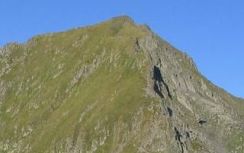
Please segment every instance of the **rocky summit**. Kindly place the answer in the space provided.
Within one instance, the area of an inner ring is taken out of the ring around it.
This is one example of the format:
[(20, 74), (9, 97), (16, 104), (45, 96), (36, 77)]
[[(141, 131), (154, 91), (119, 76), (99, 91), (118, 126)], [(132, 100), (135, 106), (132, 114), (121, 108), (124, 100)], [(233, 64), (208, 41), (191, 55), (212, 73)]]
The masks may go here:
[(23, 44), (13, 43), (6, 45), (0, 49), (0, 153), (6, 153), (244, 153), (244, 100), (233, 96), (213, 84), (200, 74), (191, 58), (178, 50), (152, 32), (149, 27), (137, 24), (127, 16), (114, 18), (96, 25), (74, 29), (64, 32), (53, 33), (36, 36)]

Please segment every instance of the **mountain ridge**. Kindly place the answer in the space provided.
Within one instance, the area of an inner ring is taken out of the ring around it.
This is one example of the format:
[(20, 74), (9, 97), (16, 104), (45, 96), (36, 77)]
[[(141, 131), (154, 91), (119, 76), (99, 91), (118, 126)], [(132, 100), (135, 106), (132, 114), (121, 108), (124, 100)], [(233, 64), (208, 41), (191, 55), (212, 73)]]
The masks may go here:
[(183, 153), (198, 152), (224, 153), (233, 152), (241, 153), (243, 146), (243, 126), (244, 107), (242, 102), (213, 84), (200, 74), (191, 58), (178, 50), (152, 32), (147, 26), (138, 25), (131, 19), (127, 17), (118, 17), (93, 26), (33, 37), (24, 45), (13, 44), (6, 47), (0, 57), (0, 83), (1, 89), (0, 102), (0, 130), (0, 151), (5, 152), (107, 152), (122, 152), (126, 153), (143, 152)]
[[(136, 24), (136, 23), (131, 17), (126, 15), (124, 15), (120, 16), (113, 17), (110, 19), (108, 19), (99, 23), (88, 25), (83, 26), (74, 28), (70, 28), (65, 30), (54, 32), (50, 32), (46, 33), (38, 34), (32, 37), (26, 41), (22, 43), (16, 42), (10, 42), (0, 46), (0, 53), (1, 55), (3, 51), (7, 49), (6, 48), (10, 47), (14, 45), (20, 46), (24, 46), (28, 44), (29, 42), (38, 37), (52, 36), (52, 35), (64, 33), (71, 31), (82, 29), (91, 28), (101, 24), (106, 24), (106, 23), (115, 21), (126, 22), (132, 24)], [(153, 32), (151, 28), (146, 24), (138, 24), (136, 25), (143, 28), (149, 30), (147, 31), (153, 34), (160, 39), (176, 50), (182, 52), (180, 49), (174, 47), (171, 43), (160, 37), (160, 36)], [(240, 100), (244, 100), (244, 98), (239, 96), (237, 96), (222, 87), (218, 86), (217, 87), (222, 89), (223, 91)], [(199, 70), (198, 73), (201, 73), (202, 76), (206, 79), (213, 84), (214, 84), (210, 79), (209, 81)], [(190, 58), (191, 58), (187, 52), (183, 52), (185, 54)], [(196, 63), (191, 59), (196, 68), (197, 68)]]

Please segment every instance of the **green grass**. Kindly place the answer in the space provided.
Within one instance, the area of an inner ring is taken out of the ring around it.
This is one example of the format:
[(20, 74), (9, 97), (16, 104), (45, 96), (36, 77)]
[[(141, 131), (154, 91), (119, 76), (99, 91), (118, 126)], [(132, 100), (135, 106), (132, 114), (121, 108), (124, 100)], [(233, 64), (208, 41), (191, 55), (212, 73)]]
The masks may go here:
[[(135, 153), (144, 140), (148, 138), (152, 140), (152, 144), (143, 144), (150, 148), (158, 144), (159, 138), (151, 137), (151, 130), (161, 130), (163, 138), (169, 145), (164, 149), (174, 150), (172, 143), (174, 138), (173, 127), (178, 125), (171, 123), (176, 122), (195, 125), (196, 121), (192, 113), (177, 101), (177, 95), (173, 94), (172, 100), (165, 99), (163, 102), (173, 108), (175, 121), (163, 115), (160, 105), (160, 100), (145, 96), (145, 89), (148, 85), (147, 78), (150, 72), (151, 66), (146, 53), (136, 46), (137, 40), (151, 34), (145, 27), (135, 25), (128, 17), (115, 19), (93, 26), (56, 33), (37, 36), (31, 39), (25, 44), (13, 44), (7, 47), (10, 51), (8, 55), (0, 56), (0, 75), (8, 66), (10, 70), (0, 77), (0, 87), (7, 89), (0, 103), (0, 152), (21, 152), (26, 153), (31, 152), (35, 153), (52, 152), (72, 152), (80, 147), (87, 151), (94, 149), (93, 153), (113, 153), (123, 146), (123, 153)], [(176, 60), (183, 59), (180, 64), (183, 72), (177, 74), (186, 77), (191, 74), (194, 86), (201, 86), (198, 80), (202, 79), (190, 61), (184, 54), (170, 49), (173, 59), (165, 57), (162, 62), (172, 64), (172, 59)], [(239, 138), (242, 133), (232, 136), (228, 147), (232, 150), (241, 143)], [(191, 149), (197, 151), (205, 148), (203, 142), (191, 140)], [(195, 112), (202, 110), (202, 103), (191, 103)], [(164, 75), (167, 84), (174, 84), (170, 78), (171, 72)], [(243, 105), (235, 104), (231, 105), (242, 113)], [(209, 89), (217, 90), (215, 86), (206, 81)], [(227, 94), (223, 94), (225, 102), (231, 99)], [(162, 48), (171, 46), (165, 42), (161, 42)], [(137, 131), (133, 127), (138, 124), (141, 129)], [(8, 149), (4, 149), (3, 145), (8, 145)], [(209, 120), (208, 124), (212, 124)]]
[[(141, 53), (136, 53), (134, 47), (135, 39), (147, 34), (131, 23), (126, 21), (114, 20), (103, 24), (83, 29), (73, 30), (63, 33), (56, 33), (51, 35), (37, 36), (30, 40), (24, 47), (14, 46), (11, 52), (11, 59), (7, 60), (12, 64), (11, 71), (0, 78), (7, 83), (12, 83), (6, 94), (5, 99), (0, 109), (2, 113), (0, 119), (4, 124), (4, 128), (0, 133), (0, 141), (10, 140), (9, 145), (16, 143), (20, 145), (21, 140), (22, 147), (30, 144), (31, 148), (30, 152), (48, 152), (54, 149), (50, 144), (54, 144), (62, 143), (61, 140), (71, 139), (74, 143), (79, 136), (84, 136), (86, 141), (85, 146), (87, 150), (91, 149), (93, 139), (99, 138), (102, 134), (97, 131), (94, 131), (94, 127), (100, 122), (101, 126), (114, 131), (114, 125), (121, 121), (125, 124), (132, 124), (131, 118), (138, 108), (147, 106), (151, 100), (144, 97), (144, 89), (146, 85), (146, 79), (143, 73), (146, 73), (146, 63), (139, 62), (146, 57)], [(79, 81), (70, 88), (70, 83), (76, 74), (78, 70), (86, 65), (90, 69), (94, 69), (91, 74), (86, 77), (81, 77)], [(106, 152), (115, 147), (113, 140), (115, 136), (112, 132), (106, 140), (106, 144), (97, 149), (97, 152)], [(23, 131), (20, 129), (26, 129), (29, 125), (33, 130), (30, 135), (23, 137)], [(100, 62), (96, 68), (91, 68), (92, 62), (96, 59)], [(78, 122), (83, 111), (85, 114), (81, 123)], [(71, 45), (76, 41), (83, 45), (77, 46)], [(129, 152), (133, 152), (133, 147), (127, 147)], [(87, 112), (89, 106), (93, 108)], [(19, 111), (13, 115), (17, 108)], [(112, 63), (110, 63), (110, 57), (112, 57)], [(15, 130), (16, 125), (18, 127), (16, 133)], [(62, 65), (61, 71), (58, 67)], [(53, 77), (60, 72), (56, 78)], [(81, 39), (86, 35), (86, 39)], [(34, 105), (39, 106), (34, 109)], [(6, 112), (9, 108), (11, 112)], [(27, 56), (23, 55), (26, 51)]]
[(232, 135), (230, 137), (228, 141), (226, 142), (228, 142), (227, 146), (230, 151), (235, 151), (237, 153), (242, 153), (244, 148), (244, 132), (242, 131), (238, 132), (236, 132)]

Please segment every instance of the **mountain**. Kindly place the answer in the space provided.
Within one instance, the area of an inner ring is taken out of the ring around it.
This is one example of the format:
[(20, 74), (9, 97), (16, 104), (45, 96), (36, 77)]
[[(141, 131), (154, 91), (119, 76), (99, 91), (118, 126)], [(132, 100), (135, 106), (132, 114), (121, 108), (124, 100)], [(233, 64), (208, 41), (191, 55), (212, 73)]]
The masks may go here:
[(5, 153), (146, 153), (244, 153), (244, 100), (233, 96), (213, 84), (200, 74), (191, 58), (178, 50), (152, 32), (148, 26), (138, 25), (128, 17), (124, 16), (115, 18), (96, 25), (74, 29), (64, 32), (46, 34), (34, 37), (24, 44), (12, 43), (0, 48), (0, 152)]

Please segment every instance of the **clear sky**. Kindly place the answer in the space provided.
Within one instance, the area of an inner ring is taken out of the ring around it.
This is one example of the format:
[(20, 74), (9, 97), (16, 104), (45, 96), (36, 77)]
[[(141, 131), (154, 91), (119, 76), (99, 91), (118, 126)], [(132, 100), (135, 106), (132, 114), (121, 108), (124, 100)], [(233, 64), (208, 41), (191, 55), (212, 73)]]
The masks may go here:
[(203, 74), (211, 81), (233, 94), (240, 97), (244, 97), (244, 0), (85, 0), (0, 0), (0, 46), (12, 41), (23, 42), (30, 38), (34, 35), (49, 32), (61, 31), (72, 28), (97, 23), (115, 16), (125, 15), (129, 15), (138, 23), (148, 24), (152, 30), (159, 34), (163, 38), (179, 49), (187, 53), (193, 58), (202, 74)]

